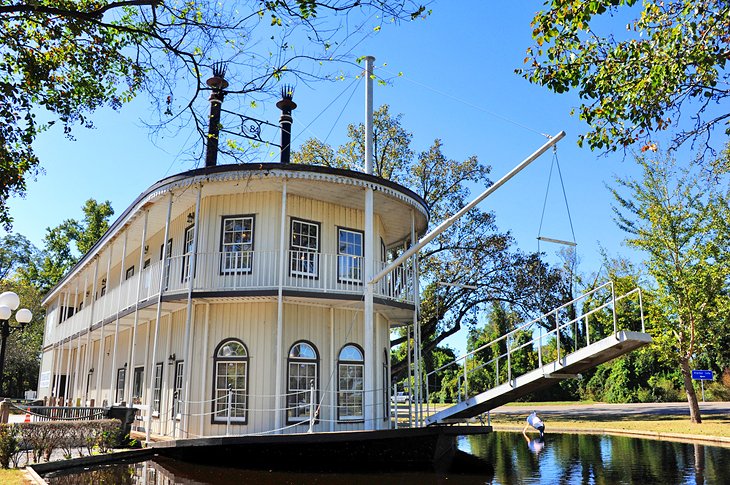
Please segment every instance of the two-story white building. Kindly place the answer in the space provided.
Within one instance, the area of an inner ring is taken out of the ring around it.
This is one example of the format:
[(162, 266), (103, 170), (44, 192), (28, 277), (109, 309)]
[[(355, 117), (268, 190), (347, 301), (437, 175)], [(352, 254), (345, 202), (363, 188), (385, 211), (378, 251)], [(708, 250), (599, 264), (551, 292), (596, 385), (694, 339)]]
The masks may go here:
[[(214, 166), (189, 171), (159, 181), (138, 197), (121, 215), (102, 238), (48, 294), (43, 303), (47, 312), (38, 396), (62, 398), (73, 404), (139, 404), (150, 432), (166, 435), (197, 436), (307, 430), (313, 409), (316, 417), (314, 431), (381, 429), (389, 426), (390, 328), (413, 320), (417, 275), (411, 260), (372, 286), (372, 304), (368, 305), (366, 277), (385, 267), (387, 249), (407, 246), (428, 227), (428, 206), (417, 194), (395, 183), (364, 173), (317, 166), (266, 163)], [(365, 318), (371, 305), (372, 318)]]

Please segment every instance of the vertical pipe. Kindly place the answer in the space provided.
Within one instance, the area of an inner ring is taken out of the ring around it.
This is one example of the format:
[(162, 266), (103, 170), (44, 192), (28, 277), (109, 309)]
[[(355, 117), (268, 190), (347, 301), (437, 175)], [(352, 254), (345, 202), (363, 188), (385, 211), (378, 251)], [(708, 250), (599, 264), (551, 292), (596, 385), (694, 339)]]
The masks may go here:
[[(364, 370), (364, 383), (365, 429), (374, 429), (373, 408), (374, 378), (373, 374), (374, 366), (374, 344), (373, 340), (374, 318), (374, 288), (372, 280), (374, 265), (374, 197), (372, 187), (367, 186), (365, 197), (365, 246), (364, 256), (365, 276), (364, 281), (368, 282), (365, 287), (364, 302), (364, 351), (365, 355)], [(365, 56), (366, 80), (365, 107), (366, 111), (365, 128), (365, 173), (372, 175), (373, 171), (373, 69), (374, 56)]]
[(277, 295), (277, 323), (276, 332), (275, 363), (275, 390), (274, 395), (275, 402), (273, 407), (275, 415), (275, 428), (279, 434), (282, 427), (282, 410), (285, 406), (281, 399), (284, 394), (282, 387), (283, 379), (283, 314), (284, 310), (283, 303), (283, 286), (285, 274), (286, 256), (286, 236), (287, 232), (286, 227), (287, 199), (287, 181), (285, 177), (282, 183), (279, 254), (278, 292)]
[(365, 173), (373, 175), (373, 87), (373, 64), (375, 59), (372, 55), (364, 57), (366, 69), (366, 88), (365, 99), (366, 109), (365, 132)]
[[(137, 289), (135, 301), (134, 323), (131, 332), (132, 332), (129, 352), (128, 357), (129, 367), (132, 371), (132, 377), (134, 374), (135, 351), (139, 320), (139, 305), (143, 276), (143, 267), (144, 263), (147, 229), (149, 211), (145, 209), (140, 248), (140, 254), (138, 262), (138, 272), (139, 276), (137, 282)], [(125, 396), (129, 407), (133, 407), (133, 377), (129, 382)], [(141, 387), (144, 387), (143, 382)]]
[(186, 314), (185, 331), (183, 345), (184, 356), (183, 373), (183, 386), (177, 399), (182, 401), (181, 432), (181, 437), (188, 437), (188, 421), (187, 416), (189, 412), (188, 401), (188, 397), (190, 385), (191, 367), (191, 359), (190, 338), (191, 332), (193, 311), (192, 296), (196, 271), (196, 263), (198, 251), (198, 241), (202, 188), (202, 183), (198, 188), (195, 210), (195, 216), (193, 232), (193, 242), (192, 253), (189, 257), (187, 302), (186, 303)]
[[(117, 348), (118, 344), (120, 312), (121, 310), (120, 306), (122, 298), (122, 293), (121, 288), (124, 281), (126, 256), (129, 228), (127, 228), (124, 235), (123, 246), (120, 267), (120, 275), (119, 284), (117, 288), (117, 295), (118, 293), (115, 326), (112, 359), (112, 369), (110, 377), (110, 402), (115, 404), (116, 396), (114, 392), (115, 386), (115, 373), (117, 370)], [(125, 370), (125, 379), (127, 378)], [(122, 394), (122, 400), (125, 398)]]
[(145, 428), (146, 435), (145, 438), (147, 444), (150, 444), (150, 436), (151, 430), (154, 394), (154, 380), (155, 382), (154, 369), (156, 364), (157, 352), (157, 345), (160, 325), (162, 297), (165, 286), (165, 279), (167, 271), (167, 266), (165, 262), (168, 256), (167, 253), (168, 247), (169, 229), (173, 199), (173, 193), (170, 191), (163, 241), (163, 249), (161, 261), (161, 267), (159, 286), (159, 290), (156, 313), (154, 340), (152, 352), (152, 364), (151, 362), (152, 371), (149, 376), (148, 397), (147, 395), (148, 410)]
[[(104, 367), (104, 361), (103, 359), (105, 346), (104, 335), (104, 312), (102, 312), (101, 329), (99, 352), (97, 368), (96, 397), (96, 402), (103, 406), (102, 395), (102, 379)], [(111, 300), (109, 293), (111, 288), (111, 283), (110, 274), (114, 243), (110, 243), (107, 265), (105, 293), (104, 297), (110, 304)], [(106, 308), (107, 304), (103, 306)]]

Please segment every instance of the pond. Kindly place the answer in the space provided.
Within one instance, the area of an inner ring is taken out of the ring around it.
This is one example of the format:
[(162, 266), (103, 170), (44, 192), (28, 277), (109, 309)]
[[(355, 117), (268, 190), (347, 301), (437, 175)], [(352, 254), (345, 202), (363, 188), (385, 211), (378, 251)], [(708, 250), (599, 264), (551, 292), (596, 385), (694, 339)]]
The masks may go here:
[(172, 483), (201, 484), (322, 484), (374, 485), (481, 484), (646, 484), (659, 483), (665, 485), (730, 483), (730, 449), (700, 445), (655, 441), (623, 437), (591, 435), (547, 434), (543, 444), (534, 439), (528, 442), (521, 433), (496, 432), (486, 435), (480, 435), (460, 438), (459, 447), (491, 463), (494, 468), (493, 473), (476, 475), (446, 475), (422, 472), (382, 473), (304, 473), (217, 467), (186, 463), (167, 458), (159, 457), (144, 462), (115, 464), (65, 475), (45, 476), (49, 484), (135, 484), (164, 485)]

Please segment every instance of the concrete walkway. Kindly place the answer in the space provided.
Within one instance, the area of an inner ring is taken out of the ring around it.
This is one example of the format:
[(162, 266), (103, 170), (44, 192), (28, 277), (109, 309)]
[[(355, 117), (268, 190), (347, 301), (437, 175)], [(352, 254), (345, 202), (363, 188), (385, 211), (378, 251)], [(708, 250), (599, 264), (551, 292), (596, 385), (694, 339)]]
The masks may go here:
[[(574, 414), (577, 420), (582, 416), (619, 416), (656, 415), (689, 415), (688, 402), (676, 402), (674, 403), (646, 403), (612, 404), (603, 403), (554, 405), (537, 403), (527, 403), (523, 405), (513, 405), (501, 406), (491, 411), (492, 415), (526, 415), (535, 410), (544, 416), (557, 415), (569, 415)], [(702, 415), (720, 415), (725, 414), (730, 415), (730, 402), (699, 402), (700, 410)]]

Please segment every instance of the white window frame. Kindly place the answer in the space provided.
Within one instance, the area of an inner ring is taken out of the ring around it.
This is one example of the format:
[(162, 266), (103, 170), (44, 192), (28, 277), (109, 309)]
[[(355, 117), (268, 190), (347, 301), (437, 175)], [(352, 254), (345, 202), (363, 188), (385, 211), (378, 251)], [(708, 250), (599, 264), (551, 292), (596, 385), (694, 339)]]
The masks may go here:
[[(290, 275), (317, 279), (319, 276), (319, 251), (321, 236), (321, 225), (317, 222), (300, 219), (292, 218), (290, 226)], [(301, 230), (305, 227), (309, 229), (315, 228), (315, 233), (313, 237), (308, 230), (306, 234)], [(310, 241), (314, 238), (314, 246)], [(305, 244), (301, 241), (306, 238)]]
[(175, 370), (173, 392), (173, 401), (174, 399), (173, 413), (176, 419), (180, 419), (181, 413), (180, 398), (183, 385), (184, 369), (184, 360), (176, 360), (175, 363)]
[[(286, 418), (287, 424), (306, 422), (310, 421), (311, 381), (314, 380), (315, 398), (316, 403), (319, 398), (318, 375), (320, 362), (318, 350), (310, 341), (298, 341), (293, 344), (289, 351), (287, 361), (287, 403)], [(300, 345), (306, 346), (312, 349), (314, 357), (303, 357), (293, 354), (294, 349)]]
[[(364, 352), (357, 344), (349, 343), (342, 347), (338, 356), (338, 370), (337, 383), (338, 387), (337, 398), (337, 420), (343, 422), (364, 421)], [(349, 359), (342, 355), (349, 348), (356, 350), (359, 355), (359, 359)], [(351, 413), (352, 410), (357, 410), (358, 406), (357, 401), (359, 401), (359, 413)]]
[(116, 387), (115, 398), (115, 403), (118, 404), (124, 400), (124, 392), (125, 388), (127, 367), (126, 366), (117, 369)]
[[(338, 227), (338, 234), (337, 249), (338, 253), (337, 264), (337, 274), (338, 282), (357, 283), (362, 285), (363, 274), (364, 233), (361, 231)], [(359, 246), (357, 241), (342, 240), (343, 235), (345, 236), (352, 235), (359, 239)], [(359, 247), (359, 253), (356, 251)], [(354, 271), (355, 275), (350, 273)]]
[(164, 362), (157, 362), (154, 367), (154, 380), (152, 402), (152, 410), (153, 416), (159, 416), (160, 410), (161, 399), (162, 389), (162, 382), (164, 366)]
[[(237, 339), (229, 338), (221, 342), (216, 349), (213, 368), (213, 400), (212, 423), (228, 423), (228, 385), (231, 378), (233, 382), (243, 384), (243, 387), (236, 386), (232, 388), (233, 398), (231, 405), (232, 414), (230, 421), (239, 424), (246, 424), (248, 416), (248, 403), (249, 353), (244, 343)], [(225, 355), (226, 345), (236, 343), (243, 350), (243, 355)], [(232, 365), (237, 371), (233, 374), (220, 375), (223, 368), (231, 368)]]
[[(232, 216), (222, 216), (221, 233), (221, 261), (220, 274), (242, 273), (246, 274), (252, 272), (255, 230), (255, 215), (232, 215)], [(235, 224), (235, 220), (240, 220), (243, 228), (239, 231), (226, 229), (226, 223), (231, 222)], [(227, 234), (231, 234), (230, 241), (225, 240)], [(229, 250), (238, 246), (242, 248), (239, 250)], [(244, 241), (247, 236), (249, 241)], [(247, 223), (250, 227), (246, 228)]]

